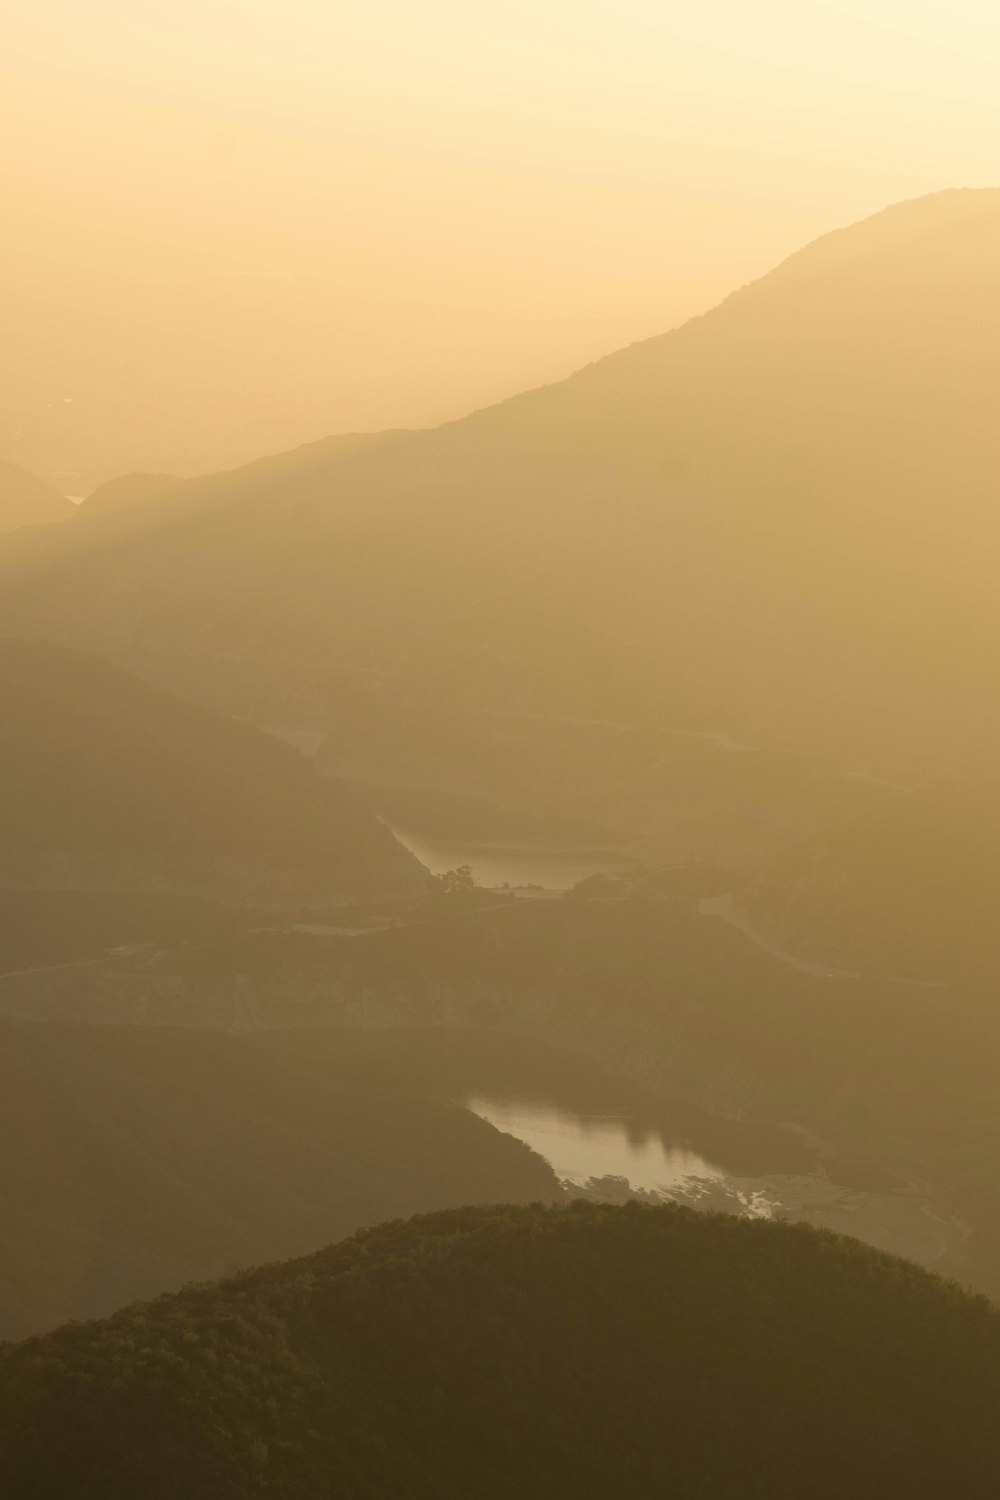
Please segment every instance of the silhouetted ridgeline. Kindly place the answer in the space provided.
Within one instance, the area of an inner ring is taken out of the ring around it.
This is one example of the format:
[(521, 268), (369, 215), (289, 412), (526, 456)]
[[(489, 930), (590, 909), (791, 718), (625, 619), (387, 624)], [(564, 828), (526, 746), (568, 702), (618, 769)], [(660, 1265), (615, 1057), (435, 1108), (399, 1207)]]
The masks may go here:
[(99, 512), (121, 511), (147, 505), (183, 485), (184, 481), (172, 474), (137, 472), (119, 476), (103, 483), (86, 496), (78, 511), (78, 515), (89, 520)]
[(68, 519), (75, 513), (73, 503), (44, 481), (13, 464), (0, 460), (0, 533), (9, 533), (24, 527), (32, 527)]
[(280, 458), (221, 480), (227, 500), (182, 516), (163, 499), (170, 521), (56, 556), (61, 539), (27, 562), (13, 549), (4, 573), (4, 608), (23, 630), (90, 646), (173, 688), (268, 723), (309, 723), (329, 730), (328, 764), (339, 772), (464, 787), (530, 806), (618, 819), (669, 844), (681, 815), (690, 840), (727, 837), (733, 855), (828, 821), (838, 792), (821, 781), (803, 798), (799, 753), (846, 781), (859, 767), (896, 781), (927, 779), (1000, 741), (1000, 606), (995, 508), (1000, 432), (984, 394), (1000, 380), (1000, 190), (949, 192), (903, 204), (816, 242), (703, 317), (604, 359), (562, 382), (433, 430)]
[(9, 1500), (100, 1495), (106, 1499), (322, 1500), (495, 1500), (510, 1497), (685, 1495), (883, 1500), (887, 1495), (984, 1500), (1000, 1487), (1000, 1319), (993, 1309), (903, 1262), (874, 1254), (854, 1242), (791, 1227), (697, 1215), (677, 1208), (460, 1209), (383, 1227), (303, 1260), (254, 1271), (0, 1351), (0, 1486)]
[(449, 1026), (508, 1031), (588, 1054), (665, 1098), (687, 1101), (727, 1118), (798, 1125), (845, 1157), (921, 1185), (935, 1198), (934, 1212), (970, 1227), (972, 1234), (958, 1236), (943, 1270), (1000, 1295), (1000, 1203), (994, 1166), (1000, 1149), (1000, 1096), (995, 1085), (1000, 1023), (993, 986), (954, 985), (943, 988), (901, 983), (883, 976), (821, 977), (765, 950), (730, 923), (705, 914), (684, 899), (635, 898), (525, 901), (352, 937), (321, 937), (299, 932), (236, 932), (203, 945), (8, 979), (0, 988), (0, 1009), (12, 1016), (217, 1027)]
[(369, 812), (287, 746), (254, 729), (172, 697), (99, 660), (46, 644), (0, 639), (0, 883), (5, 886), (180, 891), (263, 905), (320, 903), (359, 894), (402, 895), (420, 888), (422, 868)]
[[(432, 431), (343, 436), (198, 480), (126, 474), (75, 511), (27, 476), (0, 465), (0, 1231), (1, 1333), (21, 1334), (247, 1265), (307, 1254), (0, 1349), (0, 1495), (18, 1500), (494, 1500), (676, 1495), (686, 1500), (986, 1500), (1000, 1494), (1000, 1312), (911, 1265), (802, 1228), (656, 1209), (470, 1207), (558, 1198), (549, 1164), (456, 1104), (524, 1047), (542, 1077), (544, 1043), (737, 1126), (786, 1134), (772, 1201), (794, 1214), (835, 1183), (850, 1227), (888, 1244), (904, 1199), (924, 1260), (992, 1293), (1000, 1290), (997, 870), (1000, 859), (1000, 547), (995, 509), (1000, 459), (1000, 190), (921, 198), (818, 241), (705, 316), (538, 390)], [(438, 803), (444, 829), (482, 822), (497, 842), (597, 839), (623, 874), (596, 877), (562, 900), (479, 890), (461, 869), (433, 881), (378, 817)], [(356, 1227), (438, 1206), (450, 1211), (314, 1250)], [(732, 1165), (704, 1158), (723, 1201), (748, 1202)], [(631, 1139), (648, 1131), (643, 1111), (620, 1117)]]
[(12, 577), (37, 570), (40, 577), (82, 564), (90, 553), (118, 547), (129, 538), (171, 526), (189, 516), (225, 508), (231, 504), (248, 505), (255, 499), (300, 483), (338, 461), (394, 440), (400, 434), (388, 432), (380, 434), (339, 434), (284, 453), (264, 457), (233, 470), (186, 479), (166, 474), (131, 473), (103, 482), (77, 506), (65, 502), (72, 525), (50, 529), (44, 535), (21, 526), (17, 533), (5, 536), (0, 567)]
[(551, 1200), (560, 1194), (552, 1169), (526, 1146), (458, 1106), (417, 1095), (417, 1080), (386, 1080), (376, 1071), (357, 1077), (338, 1058), (337, 1036), (328, 1032), (304, 1057), (275, 1039), (169, 1029), (0, 1025), (0, 1286), (0, 1339), (22, 1337), (72, 1318), (103, 1316), (127, 1302), (267, 1260), (301, 1254), (385, 1218), (468, 1203)]

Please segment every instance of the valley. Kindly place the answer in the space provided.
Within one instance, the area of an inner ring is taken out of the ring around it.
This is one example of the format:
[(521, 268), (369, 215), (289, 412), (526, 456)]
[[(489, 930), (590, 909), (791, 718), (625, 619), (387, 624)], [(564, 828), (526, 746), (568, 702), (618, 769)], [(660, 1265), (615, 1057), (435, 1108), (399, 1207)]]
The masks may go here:
[[(78, 504), (16, 464), (0, 466), (0, 1487), (8, 1500), (466, 1500), (675, 1494), (685, 1500), (992, 1499), (1000, 1490), (1000, 920), (1000, 532), (995, 514), (1000, 445), (990, 394), (1000, 381), (1000, 188), (924, 194), (818, 238), (700, 316), (539, 387), (433, 427), (336, 434), (217, 473), (189, 476), (169, 457), (104, 479)], [(45, 406), (80, 421), (75, 396)], [(246, 380), (266, 380), (247, 346)]]
[[(171, 949), (149, 947), (0, 978), (0, 1015), (25, 1021), (229, 1033), (291, 1051), (301, 1064), (315, 1051), (334, 1076), (379, 1078), (471, 1109), (540, 1153), (557, 1175), (592, 1196), (653, 1195), (717, 1209), (797, 1220), (846, 1232), (992, 1290), (1000, 1210), (972, 1151), (933, 1147), (926, 1130), (947, 1100), (957, 1139), (1000, 1126), (970, 1123), (981, 1096), (955, 1094), (951, 1071), (964, 1063), (963, 1037), (942, 1050), (922, 992), (788, 962), (703, 910), (718, 898), (570, 896), (533, 891), (520, 896), (482, 892), (483, 906), (449, 915), (395, 916), (350, 931), (250, 926)], [(908, 1006), (912, 1084), (893, 1094), (893, 1026)], [(992, 1055), (993, 1022), (978, 1021), (984, 1067)], [(851, 1036), (861, 1024), (866, 1035), (864, 1068), (852, 1057)], [(663, 1175), (657, 1176), (637, 1146), (644, 1139)]]

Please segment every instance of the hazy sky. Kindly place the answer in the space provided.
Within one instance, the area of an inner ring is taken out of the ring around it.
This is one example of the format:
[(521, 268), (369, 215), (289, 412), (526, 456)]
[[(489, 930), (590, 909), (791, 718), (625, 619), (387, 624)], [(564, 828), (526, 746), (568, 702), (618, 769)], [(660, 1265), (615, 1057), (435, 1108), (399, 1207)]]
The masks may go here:
[(1000, 182), (1000, 6), (992, 0), (334, 0), (6, 0), (0, 74), (3, 193), (0, 454), (64, 478), (67, 489), (134, 465), (189, 471), (234, 462), (331, 431), (433, 422), (544, 380), (700, 310), (817, 234), (897, 200), (941, 187)]

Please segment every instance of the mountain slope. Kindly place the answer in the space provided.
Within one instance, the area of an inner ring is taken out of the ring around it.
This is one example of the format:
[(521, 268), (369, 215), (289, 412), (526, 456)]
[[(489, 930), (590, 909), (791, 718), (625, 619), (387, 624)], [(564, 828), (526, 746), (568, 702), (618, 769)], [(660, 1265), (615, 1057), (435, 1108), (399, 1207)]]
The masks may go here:
[(23, 528), (69, 519), (75, 512), (74, 504), (49, 485), (26, 471), (8, 462), (0, 460), (0, 534)]
[(315, 1038), (309, 1058), (297, 1066), (294, 1052), (272, 1039), (193, 1031), (14, 1025), (0, 1024), (0, 1194), (4, 1207), (0, 1246), (0, 1339), (24, 1336), (70, 1319), (106, 1315), (124, 1303), (270, 1259), (302, 1254), (380, 1219), (464, 1203), (553, 1199), (559, 1191), (551, 1169), (525, 1147), (466, 1111), (405, 1090), (351, 1079), (334, 1031)]
[(301, 483), (317, 472), (327, 472), (352, 457), (396, 440), (401, 434), (389, 432), (378, 434), (345, 434), (317, 441), (285, 453), (269, 455), (233, 470), (185, 479), (164, 474), (128, 474), (105, 482), (72, 510), (74, 526), (44, 533), (23, 531), (14, 539), (8, 539), (0, 556), (0, 568), (12, 579), (23, 576), (44, 578), (80, 566), (90, 553), (116, 549), (130, 537), (137, 537), (231, 504), (245, 504), (255, 497)]
[(0, 640), (0, 882), (8, 886), (187, 891), (245, 901), (316, 904), (360, 893), (405, 894), (419, 885), (420, 867), (375, 819), (288, 747), (254, 729), (173, 698), (100, 661), (39, 642)]
[(1000, 1392), (1000, 1324), (996, 1311), (904, 1263), (868, 1252), (856, 1243), (785, 1226), (701, 1216), (677, 1208), (536, 1209), (464, 1209), (378, 1229), (302, 1261), (271, 1267), (0, 1351), (0, 1478), (6, 1496), (228, 1497), (483, 1500), (515, 1495), (768, 1497), (991, 1496), (1000, 1480), (995, 1408)]
[(278, 1028), (468, 1028), (485, 1039), (506, 1032), (584, 1054), (665, 1099), (697, 1106), (726, 1120), (796, 1128), (828, 1161), (859, 1166), (848, 1186), (898, 1194), (917, 1218), (866, 1218), (858, 1201), (856, 1234), (927, 1259), (964, 1283), (1000, 1296), (1000, 1102), (996, 1074), (1000, 1029), (995, 983), (911, 984), (876, 970), (853, 978), (802, 967), (679, 894), (654, 900), (641, 897), (518, 901), (467, 915), (425, 919), (354, 938), (281, 932), (239, 933), (164, 953), (8, 978), (0, 988), (0, 1013), (12, 1016), (140, 1025)]
[(996, 893), (1000, 859), (1000, 790), (995, 778), (968, 783), (938, 782), (892, 799), (882, 807), (833, 826), (767, 862), (740, 895), (739, 904), (761, 933), (803, 959), (930, 984), (995, 984), (1000, 968), (1000, 949), (996, 921)]
[[(672, 801), (713, 800), (728, 776), (747, 779), (771, 820), (802, 831), (803, 817), (784, 800), (781, 771), (792, 755), (908, 781), (983, 754), (999, 734), (996, 489), (1000, 444), (989, 396), (1000, 374), (1000, 190), (951, 192), (905, 204), (819, 241), (703, 317), (593, 365), (566, 380), (431, 432), (414, 433), (242, 489), (237, 476), (229, 504), (40, 570), (11, 568), (6, 604), (16, 628), (84, 642), (191, 696), (218, 700), (257, 719), (330, 726), (329, 764), (342, 771), (461, 784), (528, 803), (633, 811), (635, 827)], [(826, 790), (804, 820), (830, 811)], [(686, 765), (702, 749), (692, 790)]]
[[(100, 511), (120, 510), (150, 503), (183, 484), (183, 480), (172, 474), (136, 472), (119, 476), (100, 485), (88, 495), (82, 503), (79, 514), (90, 517)], [(84, 513), (83, 506), (88, 507)]]

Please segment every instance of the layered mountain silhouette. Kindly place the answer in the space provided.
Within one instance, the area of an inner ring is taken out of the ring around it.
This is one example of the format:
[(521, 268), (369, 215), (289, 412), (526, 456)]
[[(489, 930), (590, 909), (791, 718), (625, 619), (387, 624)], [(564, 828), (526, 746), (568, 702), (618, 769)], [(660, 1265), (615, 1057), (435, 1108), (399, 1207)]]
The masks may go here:
[(80, 507), (80, 514), (89, 518), (98, 511), (119, 510), (153, 502), (184, 483), (174, 474), (137, 472), (119, 476), (100, 485), (87, 496)]
[(10, 1500), (45, 1495), (243, 1500), (244, 1496), (453, 1498), (651, 1495), (779, 1497), (992, 1496), (1000, 1481), (995, 1409), (1000, 1395), (1000, 1317), (988, 1304), (907, 1265), (840, 1238), (778, 1224), (699, 1215), (680, 1208), (462, 1209), (381, 1227), (303, 1260), (265, 1268), (0, 1350), (0, 1483)]
[(522, 1144), (457, 1106), (423, 1097), (403, 1080), (395, 1088), (353, 1075), (333, 1031), (311, 1037), (307, 1058), (282, 1045), (281, 1036), (236, 1036), (201, 1030), (16, 1025), (0, 1024), (0, 1185), (6, 1230), (0, 1240), (0, 1340), (26, 1336), (70, 1319), (106, 1315), (120, 1305), (250, 1265), (306, 1252), (379, 1220), (466, 1203), (553, 1200), (561, 1191), (549, 1166)]
[(245, 903), (304, 905), (365, 894), (402, 895), (419, 887), (421, 868), (376, 819), (289, 747), (255, 729), (174, 698), (103, 662), (47, 643), (3, 639), (0, 643), (0, 879), (2, 886), (187, 892)]
[[(308, 451), (306, 465), (279, 459), (210, 482), (226, 501), (174, 518), (132, 536), (115, 535), (68, 556), (9, 560), (4, 586), (11, 627), (84, 643), (176, 689), (256, 717), (327, 725), (334, 767), (464, 785), (546, 805), (642, 804), (636, 824), (694, 790), (709, 803), (728, 779), (753, 784), (752, 798), (778, 823), (792, 821), (781, 777), (792, 753), (905, 781), (921, 779), (981, 751), (998, 730), (995, 491), (1000, 445), (989, 396), (1000, 374), (1000, 191), (954, 191), (904, 204), (818, 241), (702, 318), (591, 366), (568, 379), (435, 430)], [(692, 744), (677, 733), (708, 736), (691, 775)], [(689, 785), (674, 789), (674, 759)]]
[(67, 519), (73, 515), (75, 508), (72, 502), (44, 481), (13, 464), (0, 459), (0, 534), (26, 527), (46, 524)]
[(11, 581), (23, 575), (57, 576), (60, 570), (74, 570), (90, 553), (110, 553), (128, 538), (156, 532), (178, 521), (233, 504), (244, 504), (256, 497), (300, 483), (348, 456), (392, 442), (399, 434), (345, 434), (308, 444), (289, 452), (268, 456), (234, 470), (186, 479), (167, 474), (132, 473), (115, 477), (98, 486), (79, 506), (70, 506), (75, 525), (43, 534), (23, 530), (5, 541), (0, 568)]
[[(996, 874), (1000, 853), (1000, 532), (996, 518), (1000, 457), (1000, 191), (953, 191), (899, 205), (811, 245), (704, 316), (542, 388), (431, 431), (344, 435), (207, 477), (124, 474), (75, 509), (38, 480), (0, 465), (0, 1255), (2, 1340), (220, 1275), (108, 1318), (0, 1347), (0, 1491), (6, 1497), (498, 1500), (512, 1496), (991, 1497), (1000, 1493), (1000, 1314), (982, 1299), (854, 1242), (788, 1224), (660, 1207), (571, 1207), (547, 1162), (450, 1101), (504, 1073), (506, 1054), (563, 1050), (569, 1082), (586, 1063), (740, 1133), (780, 1136), (761, 1197), (753, 1149), (717, 1158), (725, 1179), (686, 1185), (694, 1198), (832, 1222), (995, 1293), (1000, 1239)], [(568, 892), (477, 889), (467, 868), (431, 880), (386, 823), (434, 805), (510, 839), (594, 838), (616, 866)], [(314, 1253), (359, 1226), (442, 1206), (433, 1217), (388, 1224)], [(642, 1110), (620, 1116), (631, 1146), (653, 1131)]]
[[(318, 1054), (328, 1033), (397, 1031), (401, 1080), (418, 1076), (421, 1047), (412, 1029), (429, 1038), (456, 1027), (498, 1058), (510, 1036), (591, 1059), (659, 1096), (739, 1124), (741, 1131), (792, 1124), (845, 1187), (860, 1194), (836, 1223), (884, 1248), (908, 1254), (995, 1297), (1000, 1293), (1000, 1099), (995, 1082), (1000, 1030), (994, 982), (934, 980), (915, 971), (915, 950), (899, 973), (873, 963), (878, 917), (869, 918), (866, 972), (838, 972), (780, 949), (761, 919), (762, 942), (714, 913), (717, 897), (693, 898), (681, 890), (498, 902), (478, 910), (433, 913), (359, 937), (298, 931), (231, 931), (162, 943), (158, 951), (13, 975), (0, 984), (0, 1014), (26, 1019), (148, 1026), (295, 1031), (294, 1046)], [(813, 1157), (770, 1143), (771, 1195), (792, 1214), (824, 1207), (814, 1179), (799, 1193)], [(756, 1175), (752, 1151), (737, 1158), (728, 1139), (702, 1152), (740, 1176)], [(483, 1093), (517, 1091), (525, 1075), (474, 1079)]]

